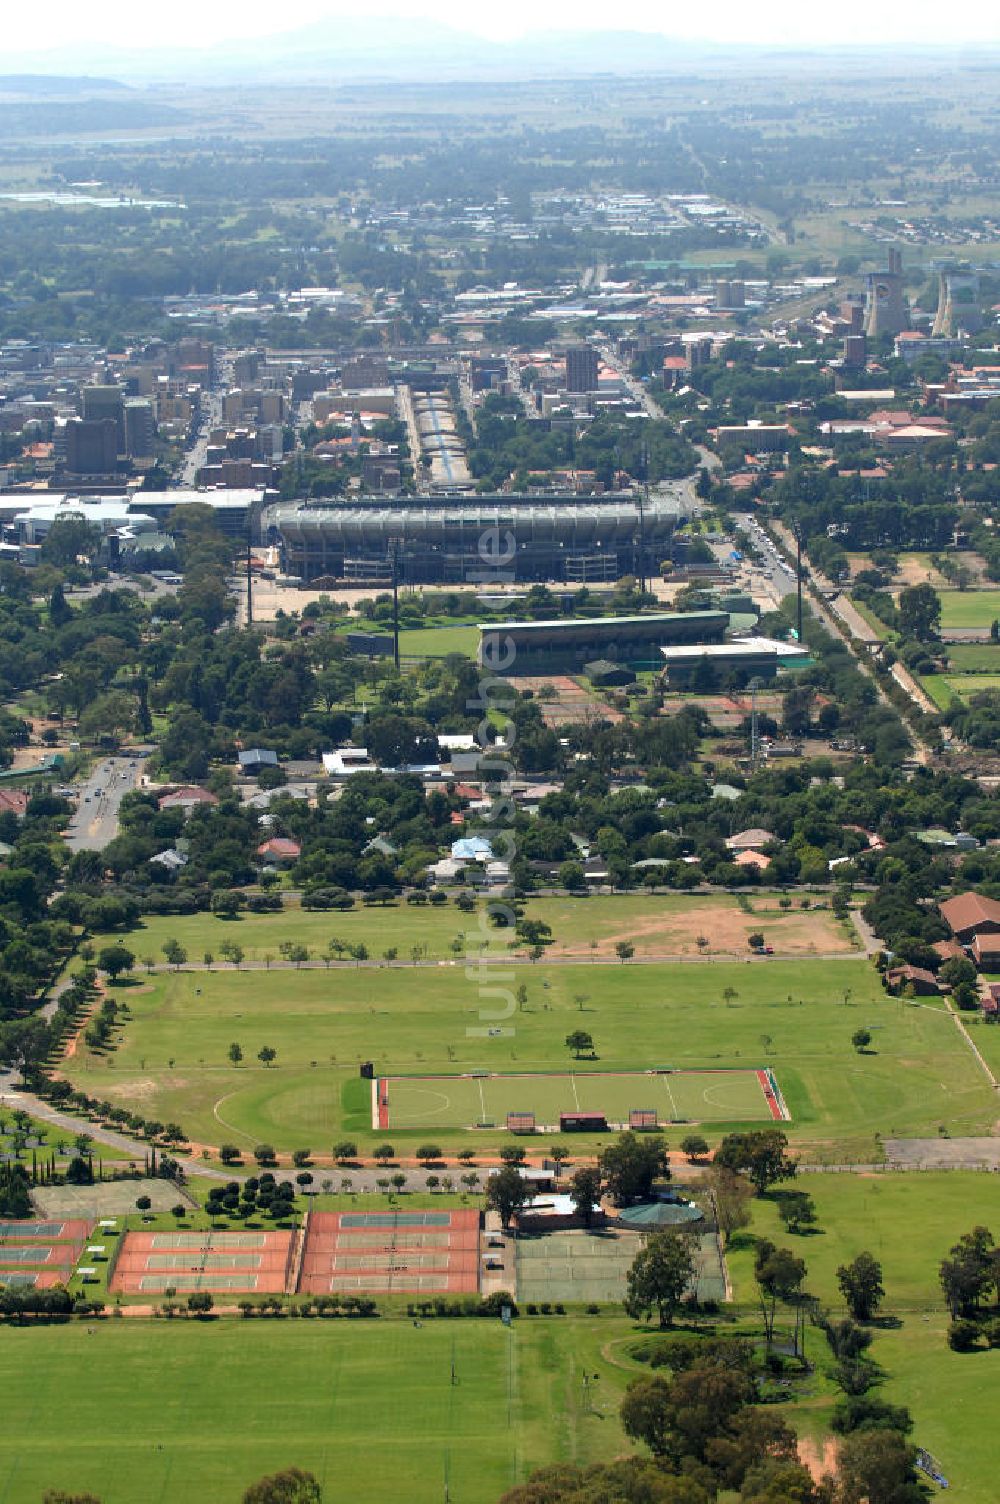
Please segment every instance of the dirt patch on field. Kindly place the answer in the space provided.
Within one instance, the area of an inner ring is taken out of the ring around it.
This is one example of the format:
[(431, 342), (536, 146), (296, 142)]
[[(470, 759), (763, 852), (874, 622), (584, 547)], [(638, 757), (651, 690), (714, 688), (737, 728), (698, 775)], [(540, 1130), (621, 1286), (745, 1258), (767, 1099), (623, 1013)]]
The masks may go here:
[[(664, 910), (633, 918), (628, 925), (601, 930), (597, 923), (592, 932), (597, 955), (614, 955), (616, 943), (625, 941), (633, 944), (638, 955), (736, 954), (749, 955), (748, 935), (761, 931), (777, 955), (850, 954), (854, 948), (831, 913), (815, 910), (774, 914), (749, 913), (707, 902), (694, 904), (682, 911)], [(590, 940), (560, 941), (557, 928), (549, 954), (594, 956), (595, 949)], [(699, 937), (709, 943), (698, 945)]]
[(139, 1102), (151, 1100), (160, 1088), (159, 1084), (151, 1078), (115, 1081), (114, 1086), (114, 1099), (129, 1102)]
[(622, 714), (611, 707), (582, 681), (578, 681), (566, 675), (512, 677), (509, 682), (521, 692), (530, 690), (538, 703), (545, 725), (550, 728), (571, 723), (585, 723), (591, 720), (605, 720), (615, 724), (623, 719)]
[(799, 1458), (802, 1464), (809, 1472), (816, 1482), (822, 1481), (824, 1477), (835, 1475), (837, 1466), (838, 1456), (837, 1444), (833, 1438), (825, 1438), (821, 1448), (813, 1438), (799, 1438), (797, 1445)]
[(927, 560), (914, 556), (902, 556), (899, 560), (899, 566), (893, 579), (893, 585), (897, 588), (907, 587), (923, 583), (929, 583), (935, 588), (947, 588), (948, 582), (940, 572)]

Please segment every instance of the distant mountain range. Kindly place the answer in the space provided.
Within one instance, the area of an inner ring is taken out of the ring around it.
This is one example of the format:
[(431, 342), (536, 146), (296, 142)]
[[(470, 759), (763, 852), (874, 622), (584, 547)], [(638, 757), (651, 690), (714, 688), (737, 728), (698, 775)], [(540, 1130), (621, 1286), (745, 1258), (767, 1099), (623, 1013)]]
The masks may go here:
[[(144, 85), (155, 82), (228, 83), (246, 79), (330, 82), (351, 79), (395, 79), (412, 82), (671, 73), (696, 67), (828, 67), (839, 58), (846, 66), (900, 64), (900, 49), (822, 48), (728, 45), (677, 39), (657, 34), (623, 31), (536, 32), (509, 42), (495, 43), (437, 23), (400, 17), (331, 18), (274, 36), (232, 39), (209, 46), (128, 48), (83, 44), (6, 58), (24, 72), (0, 80), (0, 93), (98, 92), (114, 81)], [(948, 49), (949, 63), (990, 64), (982, 47)], [(939, 48), (908, 48), (907, 59), (941, 62)], [(92, 70), (101, 77), (80, 78)]]

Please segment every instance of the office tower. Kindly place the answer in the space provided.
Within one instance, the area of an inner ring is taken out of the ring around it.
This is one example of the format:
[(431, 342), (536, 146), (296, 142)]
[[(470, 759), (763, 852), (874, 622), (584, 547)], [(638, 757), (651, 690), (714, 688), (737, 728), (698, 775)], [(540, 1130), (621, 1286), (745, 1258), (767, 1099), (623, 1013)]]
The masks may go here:
[(74, 418), (66, 422), (66, 469), (68, 473), (79, 475), (98, 475), (111, 474), (116, 470), (118, 450), (117, 427), (114, 418), (88, 419)]
[(152, 404), (144, 399), (127, 400), (124, 409), (125, 431), (125, 446), (124, 451), (130, 459), (152, 458), (154, 451), (155, 425)]
[(578, 346), (567, 349), (565, 357), (565, 388), (568, 393), (583, 393), (596, 390), (598, 386), (599, 361), (597, 351), (589, 346)]
[(125, 453), (124, 390), (116, 385), (94, 385), (81, 388), (81, 415), (85, 421), (114, 420), (116, 427), (117, 453)]

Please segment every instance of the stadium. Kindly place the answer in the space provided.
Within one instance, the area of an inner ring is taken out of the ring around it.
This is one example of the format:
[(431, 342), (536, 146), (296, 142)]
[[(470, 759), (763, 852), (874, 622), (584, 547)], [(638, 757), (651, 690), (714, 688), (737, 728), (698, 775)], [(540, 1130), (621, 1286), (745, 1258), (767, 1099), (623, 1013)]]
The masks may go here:
[(614, 580), (629, 574), (646, 574), (669, 555), (674, 528), (685, 516), (677, 501), (651, 498), (640, 509), (638, 496), (626, 495), (596, 499), (518, 495), (491, 495), (473, 499), (436, 497), (432, 505), (416, 498), (392, 504), (381, 499), (341, 506), (279, 503), (264, 510), (261, 520), (262, 541), (282, 547), (285, 571), (308, 581), (320, 578), (365, 580), (388, 578), (390, 547), (397, 549), (400, 580), (409, 583), (491, 582), (503, 571), (513, 580), (582, 583)]

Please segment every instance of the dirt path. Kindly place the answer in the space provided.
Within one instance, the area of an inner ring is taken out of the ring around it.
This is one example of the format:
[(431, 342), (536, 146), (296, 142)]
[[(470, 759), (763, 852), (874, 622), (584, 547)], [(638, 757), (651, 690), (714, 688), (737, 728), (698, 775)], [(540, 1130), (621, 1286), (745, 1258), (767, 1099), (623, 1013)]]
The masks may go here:
[(837, 1442), (831, 1437), (824, 1438), (822, 1449), (812, 1437), (799, 1438), (797, 1445), (799, 1458), (817, 1483), (822, 1482), (824, 1478), (836, 1474), (838, 1457)]

